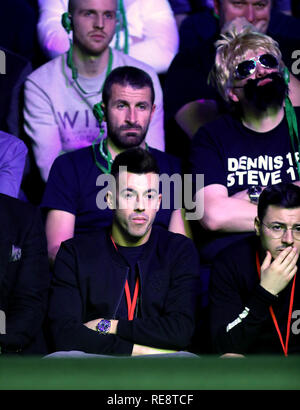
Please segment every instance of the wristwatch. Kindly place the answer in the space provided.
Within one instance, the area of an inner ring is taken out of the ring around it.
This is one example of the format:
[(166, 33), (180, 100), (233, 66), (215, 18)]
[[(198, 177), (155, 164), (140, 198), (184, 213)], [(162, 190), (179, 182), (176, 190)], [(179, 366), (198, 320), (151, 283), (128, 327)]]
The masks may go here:
[(258, 185), (253, 185), (249, 187), (247, 192), (250, 200), (253, 203), (258, 203), (259, 197), (262, 191), (262, 187)]
[(96, 330), (101, 334), (103, 335), (107, 335), (108, 334), (111, 327), (111, 320), (101, 319), (96, 326)]

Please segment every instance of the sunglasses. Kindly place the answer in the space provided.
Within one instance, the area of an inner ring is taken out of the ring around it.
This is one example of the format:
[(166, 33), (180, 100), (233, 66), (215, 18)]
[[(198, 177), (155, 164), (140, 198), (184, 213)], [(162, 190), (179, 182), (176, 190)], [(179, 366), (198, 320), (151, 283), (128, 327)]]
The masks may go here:
[(273, 69), (279, 67), (279, 62), (275, 56), (269, 53), (267, 53), (256, 57), (254, 57), (248, 60), (246, 60), (237, 65), (234, 72), (236, 80), (237, 79), (244, 79), (251, 75), (255, 72), (257, 63), (258, 61), (263, 68)]

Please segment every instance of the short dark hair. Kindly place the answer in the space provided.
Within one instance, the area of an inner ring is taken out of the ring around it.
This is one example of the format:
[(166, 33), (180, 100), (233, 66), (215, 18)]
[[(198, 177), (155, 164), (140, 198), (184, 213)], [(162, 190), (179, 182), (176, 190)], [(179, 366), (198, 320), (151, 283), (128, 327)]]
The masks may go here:
[(112, 85), (117, 84), (124, 86), (128, 85), (136, 89), (140, 89), (145, 87), (149, 87), (151, 91), (151, 101), (153, 105), (155, 98), (155, 93), (153, 83), (151, 78), (149, 74), (142, 70), (136, 67), (130, 66), (122, 66), (116, 68), (109, 74), (104, 83), (102, 94), (102, 100), (106, 107), (107, 106), (111, 95), (111, 91)]
[(116, 178), (119, 173), (119, 166), (127, 167), (127, 172), (138, 174), (154, 173), (159, 175), (159, 168), (155, 158), (150, 152), (142, 148), (138, 147), (136, 148), (131, 148), (124, 151), (116, 156), (111, 169), (111, 174)]
[(71, 14), (74, 12), (76, 0), (69, 0), (68, 5), (68, 13)]
[(278, 184), (269, 186), (264, 189), (259, 198), (258, 207), (258, 217), (260, 221), (262, 221), (267, 211), (268, 206), (273, 205), (283, 208), (287, 208), (288, 209), (300, 207), (300, 187), (291, 183), (280, 183)]

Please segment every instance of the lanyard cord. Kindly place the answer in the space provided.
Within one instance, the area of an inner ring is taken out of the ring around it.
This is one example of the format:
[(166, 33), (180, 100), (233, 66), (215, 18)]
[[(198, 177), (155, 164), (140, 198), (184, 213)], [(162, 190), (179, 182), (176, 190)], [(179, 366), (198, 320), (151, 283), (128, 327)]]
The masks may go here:
[[(130, 292), (127, 278), (126, 280), (125, 287), (125, 291), (127, 303), (128, 311), (128, 319), (129, 321), (133, 320), (134, 316), (135, 309), (136, 307), (139, 289), (139, 277), (137, 277), (134, 293), (132, 301), (131, 299)], [(116, 244), (111, 235), (110, 237), (112, 242), (117, 252), (118, 252), (118, 249)]]
[[(272, 306), (269, 307), (270, 313), (273, 321), (280, 340), (285, 357), (286, 356), (288, 356), (288, 346), (290, 334), (290, 327), (292, 312), (293, 304), (294, 300), (295, 284), (296, 275), (295, 274), (291, 291), (289, 308), (287, 326), (286, 340), (284, 344), (281, 332), (279, 328), (277, 320)], [(261, 269), (260, 265), (258, 252), (256, 252), (256, 262), (257, 270), (259, 278), (260, 280), (261, 274)]]
[(296, 157), (295, 141), (296, 139), (296, 144), (299, 155), (300, 155), (300, 144), (299, 140), (298, 127), (297, 120), (294, 108), (291, 102), (289, 97), (287, 96), (285, 100), (285, 109), (289, 132), (291, 140), (291, 143), (294, 154), (299, 178), (300, 178), (300, 166), (299, 162)]
[[(104, 132), (101, 128), (100, 132), (99, 136), (93, 141), (92, 146), (94, 158), (95, 163), (100, 170), (104, 173), (106, 174), (110, 174), (111, 172), (111, 167), (113, 163), (113, 160), (111, 154), (108, 149), (107, 144), (107, 138), (103, 139), (101, 139), (102, 136)], [(100, 163), (97, 159), (97, 154), (95, 145), (100, 138), (99, 151), (101, 156), (103, 157), (107, 164), (107, 167), (106, 167)], [(149, 147), (147, 143), (145, 141), (145, 150), (149, 151)], [(105, 152), (106, 150), (107, 154)], [(100, 126), (101, 127), (101, 123)]]
[[(72, 78), (75, 82), (80, 91), (84, 94), (88, 93), (82, 88), (77, 80), (78, 76), (77, 68), (75, 66), (73, 62), (73, 47), (71, 39), (70, 42), (70, 47), (67, 54), (67, 64), (72, 71)], [(105, 132), (100, 123), (100, 132), (98, 137), (93, 141), (92, 145), (94, 158), (96, 165), (100, 168), (103, 173), (108, 174), (110, 173), (111, 169), (112, 160), (108, 160), (104, 157), (107, 161), (108, 166), (107, 168), (98, 162), (95, 149), (95, 145), (100, 138), (102, 143), (102, 137)], [(111, 48), (109, 48), (109, 59), (104, 81), (99, 90), (98, 93), (99, 94), (102, 92), (105, 80), (110, 73), (112, 69), (113, 59), (113, 54)], [(110, 154), (108, 153), (108, 159)], [(85, 98), (83, 99), (87, 102)], [(103, 145), (102, 150), (103, 152)]]
[[(297, 119), (294, 108), (290, 99), (289, 95), (287, 94), (285, 98), (285, 112), (288, 125), (289, 134), (291, 139), (291, 143), (294, 154), (294, 159), (296, 163), (297, 170), (299, 178), (300, 180), (300, 166), (299, 162), (296, 157), (295, 140), (296, 139), (298, 153), (300, 156), (300, 144), (299, 139)], [(288, 87), (290, 80), (290, 75), (289, 70), (285, 66), (283, 73), (285, 83)]]
[(134, 293), (132, 302), (131, 300), (130, 293), (128, 282), (126, 279), (125, 288), (126, 297), (128, 309), (128, 320), (133, 320), (135, 310), (136, 306), (139, 288), (139, 278), (137, 277)]
[[(111, 154), (108, 149), (107, 146), (107, 139), (101, 139), (100, 142), (99, 147), (99, 151), (101, 155), (105, 160), (107, 164), (107, 167), (106, 167), (100, 163), (97, 159), (97, 155), (95, 147), (95, 145), (98, 139), (101, 138), (101, 130), (99, 136), (92, 144), (94, 159), (95, 162), (98, 168), (105, 174), (110, 174), (111, 172), (111, 168), (113, 161)], [(108, 154), (105, 154), (104, 149), (104, 147), (107, 153)]]
[[(67, 64), (71, 70), (72, 72), (72, 78), (75, 82), (78, 87), (83, 94), (88, 94), (88, 92), (81, 87), (77, 79), (78, 77), (78, 71), (74, 64), (73, 59), (73, 45), (71, 39), (70, 41), (70, 47), (67, 53)], [(109, 46), (109, 58), (107, 68), (105, 75), (105, 78), (98, 92), (99, 95), (102, 92), (105, 80), (110, 73), (112, 69), (113, 59), (113, 54), (111, 49)]]
[(127, 21), (125, 8), (123, 2), (123, 0), (119, 0), (118, 3), (118, 16), (116, 30), (116, 37), (115, 48), (120, 51), (119, 39), (120, 41), (120, 33), (121, 25), (120, 20), (122, 20), (122, 25), (124, 29), (125, 38), (125, 42), (124, 47), (122, 51), (126, 54), (130, 53), (129, 52), (129, 39), (128, 23)]

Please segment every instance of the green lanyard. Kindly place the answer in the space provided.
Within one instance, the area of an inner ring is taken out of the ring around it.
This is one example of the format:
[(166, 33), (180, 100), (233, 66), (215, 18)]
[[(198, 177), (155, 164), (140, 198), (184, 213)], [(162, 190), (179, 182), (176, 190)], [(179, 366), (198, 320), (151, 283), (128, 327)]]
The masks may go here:
[(121, 16), (117, 18), (116, 36), (115, 49), (120, 50), (120, 44), (119, 46), (120, 38), (120, 28), (121, 30), (120, 18), (122, 18), (122, 24), (124, 28), (125, 40), (124, 47), (122, 51), (126, 54), (130, 53), (129, 52), (129, 42), (128, 40), (129, 36), (128, 25), (124, 5), (122, 0), (118, 0), (118, 14)]
[[(110, 174), (111, 172), (111, 167), (113, 163), (113, 160), (111, 154), (108, 149), (107, 144), (107, 138), (103, 139), (100, 140), (99, 147), (99, 152), (102, 157), (106, 161), (107, 165), (107, 167), (106, 167), (100, 163), (97, 159), (97, 154), (95, 144), (96, 146), (96, 141), (100, 138), (103, 133), (104, 132), (100, 133), (98, 137), (94, 142), (93, 140), (92, 146), (95, 163), (100, 170), (104, 173), (106, 174)], [(147, 143), (145, 143), (145, 148), (148, 152), (149, 151), (149, 147)]]
[(300, 145), (299, 140), (298, 127), (297, 120), (294, 108), (289, 97), (287, 96), (285, 100), (285, 111), (288, 124), (289, 133), (291, 138), (291, 142), (295, 157), (296, 164), (299, 178), (300, 180), (300, 166), (299, 161), (297, 161), (296, 155), (296, 151), (295, 146), (297, 146), (297, 149), (300, 156)]
[[(105, 174), (110, 174), (111, 172), (111, 168), (113, 161), (111, 154), (108, 149), (107, 146), (107, 138), (103, 139), (100, 140), (99, 149), (100, 154), (105, 160), (107, 164), (107, 167), (106, 167), (100, 163), (97, 159), (97, 155), (95, 147), (96, 142), (99, 137), (101, 137), (101, 132), (99, 136), (95, 141), (94, 140), (92, 145), (94, 158), (96, 164), (101, 171)], [(107, 153), (107, 155), (104, 151), (104, 148)]]
[[(72, 78), (75, 82), (78, 87), (83, 94), (87, 94), (89, 93), (82, 88), (77, 80), (78, 76), (78, 71), (73, 62), (73, 47), (71, 39), (70, 41), (70, 47), (67, 53), (67, 64), (72, 71)], [(112, 69), (113, 59), (113, 54), (111, 48), (109, 48), (109, 59), (106, 72), (104, 81), (99, 90), (98, 93), (99, 94), (102, 92), (105, 80), (110, 73)]]
[[(300, 148), (297, 119), (294, 108), (292, 104), (288, 94), (287, 94), (285, 98), (285, 112), (288, 125), (289, 134), (291, 139), (291, 143), (294, 154), (294, 159), (296, 163), (297, 170), (299, 178), (300, 180), (300, 166), (299, 162), (296, 157), (295, 140), (296, 138), (296, 140), (297, 149), (300, 156)], [(285, 83), (288, 87), (290, 80), (290, 75), (289, 71), (286, 66), (285, 68), (284, 66), (283, 76), (284, 76)]]

